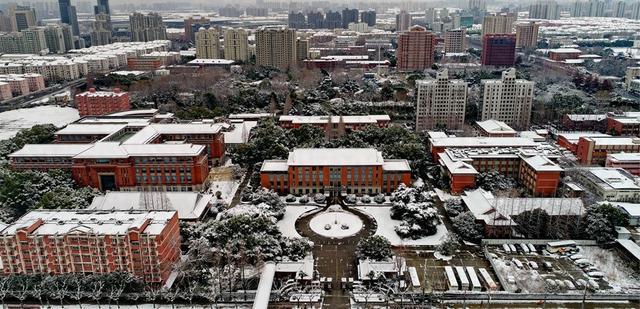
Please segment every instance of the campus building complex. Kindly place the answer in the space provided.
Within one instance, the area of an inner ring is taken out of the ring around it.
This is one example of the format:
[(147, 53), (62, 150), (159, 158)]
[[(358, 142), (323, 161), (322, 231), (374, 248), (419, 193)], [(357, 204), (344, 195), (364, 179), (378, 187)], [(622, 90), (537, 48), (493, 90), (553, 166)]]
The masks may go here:
[(583, 165), (602, 165), (606, 162), (607, 155), (625, 152), (631, 153), (640, 152), (640, 138), (634, 137), (580, 137), (578, 141), (575, 153), (578, 158), (579, 163)]
[(57, 132), (55, 144), (29, 144), (10, 155), (11, 167), (15, 169), (32, 169), (39, 170), (62, 169), (71, 171), (74, 179), (80, 186), (89, 186), (103, 190), (136, 190), (147, 189), (161, 191), (199, 191), (207, 178), (210, 164), (220, 164), (224, 157), (225, 152), (224, 131), (228, 125), (219, 123), (150, 123), (153, 119), (127, 118), (127, 111), (100, 118), (85, 118)]
[(262, 166), (260, 176), (262, 186), (280, 193), (308, 194), (338, 190), (348, 193), (363, 194), (375, 194), (392, 192), (401, 184), (409, 185), (411, 181), (411, 168), (406, 160), (397, 160), (383, 159), (381, 152), (374, 149), (338, 148), (340, 149), (297, 149), (289, 153), (288, 160), (265, 160)]
[(58, 274), (73, 273), (102, 274), (116, 272), (129, 272), (149, 283), (161, 285), (166, 281), (180, 257), (180, 239), (178, 217), (176, 211), (107, 211), (69, 210), (53, 211), (39, 210), (30, 212), (0, 231), (0, 250), (1, 270), (4, 275), (19, 274)]
[(357, 131), (365, 128), (368, 126), (374, 126), (382, 128), (387, 127), (390, 122), (390, 117), (387, 115), (375, 115), (353, 116), (308, 116), (284, 115), (279, 118), (279, 125), (286, 129), (299, 128), (303, 125), (309, 125), (317, 127), (323, 130), (326, 136), (331, 138), (335, 137), (339, 137), (351, 131)]

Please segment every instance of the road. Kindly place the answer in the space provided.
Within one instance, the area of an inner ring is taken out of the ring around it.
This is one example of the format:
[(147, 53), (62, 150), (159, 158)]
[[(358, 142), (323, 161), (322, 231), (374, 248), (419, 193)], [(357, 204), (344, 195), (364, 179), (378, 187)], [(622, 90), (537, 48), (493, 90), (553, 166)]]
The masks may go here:
[(15, 97), (11, 99), (3, 101), (0, 105), (0, 112), (5, 111), (38, 105), (36, 103), (48, 97), (50, 98), (58, 94), (60, 94), (70, 90), (72, 88), (78, 87), (82, 85), (86, 82), (85, 79), (78, 79), (73, 81), (67, 82), (63, 84), (50, 87), (44, 89), (40, 91), (31, 93), (27, 95)]

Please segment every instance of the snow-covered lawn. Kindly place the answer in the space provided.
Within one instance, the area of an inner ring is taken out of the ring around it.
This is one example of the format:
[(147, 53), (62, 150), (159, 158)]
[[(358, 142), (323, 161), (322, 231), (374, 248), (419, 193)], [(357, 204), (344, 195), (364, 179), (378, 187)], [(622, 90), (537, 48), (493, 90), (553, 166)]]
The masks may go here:
[(29, 128), (38, 124), (46, 124), (50, 123), (60, 127), (64, 126), (79, 119), (79, 114), (77, 110), (69, 107), (49, 106), (42, 106), (38, 107), (13, 110), (0, 113), (0, 140), (8, 139), (16, 135), (19, 130)]
[(285, 237), (302, 238), (302, 236), (296, 231), (295, 227), (295, 223), (300, 216), (301, 215), (309, 211), (317, 209), (319, 207), (308, 205), (292, 206), (290, 205), (285, 207), (285, 214), (282, 220), (278, 221), (277, 225), (280, 231)]
[(459, 196), (454, 196), (439, 189), (436, 188), (434, 189), (439, 199), (443, 202), (447, 200), (454, 199), (461, 199), (461, 197)]
[(437, 227), (437, 234), (415, 240), (411, 239), (403, 239), (398, 236), (394, 229), (396, 226), (400, 225), (402, 221), (394, 220), (390, 218), (390, 211), (391, 207), (381, 206), (358, 206), (354, 208), (374, 218), (377, 223), (377, 229), (375, 235), (384, 236), (390, 241), (393, 246), (435, 246), (441, 243), (447, 233), (447, 230), (444, 224), (439, 224)]
[(363, 225), (363, 221), (356, 215), (346, 212), (321, 212), (323, 213), (316, 214), (310, 221), (309, 225), (312, 231), (325, 237), (332, 238), (343, 238), (354, 235), (362, 229)]

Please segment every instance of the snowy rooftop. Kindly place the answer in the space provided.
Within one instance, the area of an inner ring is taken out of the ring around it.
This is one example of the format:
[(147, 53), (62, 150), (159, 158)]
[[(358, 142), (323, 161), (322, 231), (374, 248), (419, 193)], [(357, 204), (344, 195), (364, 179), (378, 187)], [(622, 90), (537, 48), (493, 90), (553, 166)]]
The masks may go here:
[(634, 137), (589, 137), (586, 139), (593, 141), (597, 145), (640, 145), (640, 138)]
[(202, 217), (207, 210), (211, 201), (213, 198), (213, 194), (202, 194), (195, 192), (108, 192), (104, 195), (96, 196), (89, 207), (89, 209), (102, 210), (174, 210), (178, 212), (178, 216), (180, 220), (196, 220)]
[(472, 175), (478, 174), (477, 170), (470, 164), (462, 160), (452, 160), (448, 151), (443, 155), (441, 155), (439, 160), (440, 164), (445, 166), (450, 173), (455, 175), (458, 174), (474, 174)]
[(608, 157), (616, 161), (631, 161), (635, 162), (640, 161), (640, 153), (618, 153), (614, 154), (609, 154)]
[(489, 120), (476, 122), (477, 125), (484, 131), (490, 134), (514, 134), (517, 132), (514, 130), (504, 122), (491, 119)]
[(269, 113), (241, 113), (237, 114), (230, 114), (227, 119), (259, 119), (264, 118), (271, 117), (275, 116), (275, 114)]
[(513, 216), (536, 209), (542, 209), (552, 216), (568, 215), (577, 216), (584, 214), (586, 212), (581, 198), (522, 198), (494, 197), (492, 193), (481, 189), (477, 189), (472, 191), (467, 191), (462, 197), (463, 202), (474, 215), (476, 219), (484, 221), (487, 225), (517, 225), (512, 219)]
[(539, 172), (561, 172), (564, 170), (559, 166), (546, 157), (541, 155), (527, 156), (521, 156), (523, 161), (533, 169)]
[(194, 65), (230, 65), (236, 62), (234, 60), (220, 59), (195, 59), (191, 61), (187, 64)]
[(158, 109), (138, 109), (136, 110), (131, 110), (119, 112), (112, 113), (107, 115), (108, 116), (118, 117), (127, 116), (135, 116), (148, 115), (152, 115), (158, 113)]
[(226, 144), (243, 144), (248, 142), (250, 132), (253, 128), (257, 126), (257, 121), (244, 121), (240, 122), (233, 122), (232, 124), (234, 125), (232, 130), (224, 133), (224, 139)]
[(481, 148), (449, 148), (444, 151), (454, 160), (478, 159), (481, 158), (516, 158), (523, 155), (526, 156), (542, 155), (551, 158), (557, 158), (562, 155), (561, 151), (555, 146), (545, 143), (539, 143), (534, 147), (503, 147)]
[(630, 174), (623, 169), (615, 168), (609, 168), (595, 167), (586, 169), (586, 176), (589, 180), (603, 188), (605, 190), (636, 190), (640, 191), (640, 187), (635, 181), (634, 176)]
[(564, 132), (562, 133), (558, 133), (557, 136), (563, 138), (572, 143), (577, 143), (580, 137), (611, 137), (611, 135), (606, 134), (598, 132)]
[(288, 167), (287, 162), (286, 160), (265, 160), (262, 165), (261, 170), (263, 172), (286, 172), (288, 171)]
[(74, 124), (70, 124), (63, 129), (60, 130), (55, 133), (57, 135), (74, 135), (78, 134), (87, 135), (109, 135), (113, 133), (117, 132), (123, 129), (128, 126), (126, 124), (94, 123), (93, 124), (87, 123), (78, 123)]
[(630, 215), (628, 216), (635, 217), (640, 217), (640, 204), (636, 203), (632, 203), (614, 202), (601, 202), (601, 204), (610, 204), (617, 207), (622, 209)]
[(30, 234), (39, 235), (57, 235), (75, 232), (92, 233), (100, 235), (121, 235), (126, 233), (132, 229), (139, 229), (143, 234), (154, 235), (160, 234), (168, 221), (177, 213), (174, 211), (105, 211), (83, 210), (73, 210), (53, 211), (35, 210), (29, 212), (0, 232), (5, 235), (13, 235), (18, 229), (31, 227), (39, 218), (44, 222), (35, 228)]
[(331, 123), (338, 123), (342, 121), (347, 124), (354, 123), (369, 123), (374, 124), (380, 121), (390, 121), (390, 117), (387, 115), (377, 115), (355, 116), (300, 116), (284, 115), (279, 118), (279, 122), (291, 122), (295, 124), (321, 124), (328, 123), (330, 118)]
[(40, 156), (53, 157), (73, 157), (93, 147), (93, 145), (87, 144), (27, 144), (21, 149), (9, 155), (10, 158), (17, 157), (36, 157)]
[(445, 138), (431, 138), (431, 144), (435, 147), (507, 147), (532, 147), (538, 144), (530, 138), (516, 137), (447, 137)]
[(76, 96), (85, 97), (120, 97), (128, 95), (126, 92), (118, 92), (98, 91), (88, 91), (78, 94), (76, 94)]
[(411, 168), (408, 161), (404, 159), (385, 159), (383, 165), (383, 171), (396, 171), (411, 172)]
[(139, 144), (144, 144), (149, 143), (159, 136), (165, 134), (217, 134), (223, 129), (223, 125), (219, 123), (197, 123), (181, 124), (175, 123), (177, 124), (152, 124), (144, 128), (122, 143), (126, 145)]
[(398, 269), (398, 263), (396, 263), (395, 258), (392, 258), (388, 261), (380, 261), (364, 260), (360, 260), (358, 264), (358, 278), (361, 280), (370, 280), (369, 274), (372, 272), (376, 274), (393, 273), (403, 273), (406, 269), (406, 261), (402, 257), (400, 264), (400, 269)]
[(287, 162), (288, 166), (360, 166), (383, 165), (384, 161), (380, 152), (372, 148), (337, 148), (333, 149), (327, 148), (304, 148), (296, 149), (290, 153)]
[(633, 241), (629, 239), (617, 239), (616, 242), (617, 242), (632, 255), (633, 255), (636, 260), (636, 261), (640, 260), (640, 246)]

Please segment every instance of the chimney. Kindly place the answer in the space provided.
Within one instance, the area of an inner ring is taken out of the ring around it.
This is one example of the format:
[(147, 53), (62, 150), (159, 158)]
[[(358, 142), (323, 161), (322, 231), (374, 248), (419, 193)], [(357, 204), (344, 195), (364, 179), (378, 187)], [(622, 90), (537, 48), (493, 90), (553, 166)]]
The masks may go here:
[(91, 93), (95, 93), (96, 91), (96, 89), (94, 88), (90, 88), (89, 91)]

